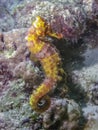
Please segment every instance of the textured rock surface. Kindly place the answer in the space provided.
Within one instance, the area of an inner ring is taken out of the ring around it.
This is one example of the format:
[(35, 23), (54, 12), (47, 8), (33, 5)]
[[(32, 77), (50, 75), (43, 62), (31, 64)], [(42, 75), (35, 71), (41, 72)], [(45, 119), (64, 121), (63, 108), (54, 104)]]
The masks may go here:
[[(38, 82), (37, 79), (41, 80), (40, 79), (39, 75), (38, 71), (39, 72), (38, 68), (35, 68), (33, 64), (31, 62), (27, 57), (28, 52), (26, 46), (26, 42), (24, 39), (26, 31), (25, 27), (23, 30), (23, 28), (21, 29), (15, 29), (11, 31), (3, 33), (2, 33), (1, 37), (2, 36), (0, 44), (2, 48), (0, 52), (0, 105), (0, 129), (12, 130), (16, 129), (18, 130), (23, 128), (20, 125), (23, 119), (28, 117), (31, 116), (32, 111), (31, 110), (28, 103), (29, 93), (32, 88), (32, 86)], [(26, 126), (22, 129), (30, 129), (28, 128), (32, 126), (27, 125), (29, 126)], [(26, 95), (25, 92), (25, 91), (27, 91)]]
[[(14, 2), (10, 0), (8, 5), (6, 0), (5, 1), (1, 1), (1, 5), (3, 5), (3, 6), (1, 9), (2, 11), (1, 15), (6, 15), (8, 14), (4, 11), (3, 10), (6, 9), (7, 11), (8, 9), (9, 13), (14, 21), (12, 25), (11, 22), (7, 21), (7, 25), (8, 23), (10, 24), (8, 27), (8, 29), (12, 28), (12, 27), (24, 27), (29, 27), (29, 26), (34, 18), (38, 15), (40, 15), (48, 21), (51, 25), (55, 31), (63, 33), (65, 39), (67, 39), (71, 38), (71, 40), (77, 40), (81, 34), (83, 34), (86, 29), (87, 25), (88, 27), (87, 21), (93, 22), (97, 22), (98, 25), (97, 15), (98, 15), (97, 7), (98, 9), (98, 2), (95, 0), (69, 0), (71, 1), (66, 0), (62, 1), (58, 0), (41, 0), (43, 1), (36, 0), (38, 1), (32, 0), (23, 0), (19, 2), (19, 0), (18, 0)], [(2, 24), (0, 25), (4, 24), (4, 27), (6, 28), (5, 24), (6, 24), (5, 22), (1, 21)], [(4, 29), (2, 25), (2, 29), (4, 30), (8, 30), (7, 29)], [(10, 18), (6, 19), (9, 20), (9, 19)], [(5, 8), (3, 7), (7, 7)], [(9, 9), (10, 7), (10, 11)], [(11, 27), (9, 26), (13, 26)]]
[[(3, 130), (53, 130), (91, 130), (98, 130), (98, 66), (98, 16), (98, 4), (97, 0), (33, 0), (0, 0), (0, 129)], [(51, 95), (56, 99), (52, 99), (52, 103), (48, 111), (41, 115), (38, 114), (32, 111), (28, 103), (29, 96), (33, 89), (42, 81), (43, 75), (39, 68), (38, 63), (37, 66), (32, 62), (29, 57), (29, 53), (26, 47), (26, 43), (25, 38), (28, 28), (31, 25), (32, 21), (37, 15), (40, 15), (47, 20), (48, 23), (52, 26), (53, 30), (59, 32), (63, 33), (65, 39), (76, 42), (80, 39), (76, 45), (67, 46), (63, 46), (67, 41), (60, 41), (60, 45), (58, 45), (58, 49), (62, 52), (64, 65), (64, 69), (68, 72), (69, 77), (68, 78), (69, 92), (66, 96), (65, 88), (60, 85)], [(81, 45), (79, 43), (85, 43)], [(68, 99), (65, 98), (68, 97)]]
[[(85, 32), (87, 26), (86, 21), (87, 18), (88, 20), (89, 16), (91, 20), (94, 17), (91, 15), (95, 15), (94, 16), (96, 20), (96, 16), (94, 12), (93, 14), (93, 8), (92, 9), (93, 1), (91, 0), (87, 1), (75, 0), (68, 1), (68, 0), (63, 1), (57, 0), (59, 1), (53, 0), (49, 0), (51, 1), (42, 0), (44, 1), (27, 1), (23, 7), (19, 6), (21, 7), (17, 8), (15, 12), (14, 11), (15, 18), (17, 21), (17, 26), (20, 27), (20, 26), (25, 27), (29, 27), (27, 26), (31, 24), (33, 18), (39, 15), (45, 18), (51, 25), (56, 32), (60, 32), (64, 34), (65, 39), (70, 38), (74, 40), (76, 40), (79, 38), (80, 34), (84, 33), (84, 30)], [(23, 15), (24, 14), (26, 15)]]
[(84, 107), (83, 108), (84, 116), (88, 119), (87, 124), (85, 130), (97, 130), (98, 114), (98, 70), (97, 72), (98, 68), (98, 56), (97, 58), (98, 52), (98, 31), (93, 31), (93, 35), (92, 32), (89, 32), (87, 37), (86, 35), (84, 38), (84, 42), (88, 45), (87, 46), (85, 49), (84, 53), (82, 55), (84, 59), (83, 63), (83, 67), (81, 69), (77, 70), (73, 70), (72, 74), (72, 78), (74, 83), (79, 85), (80, 88), (84, 90), (88, 99), (87, 100), (86, 106)]
[(54, 100), (50, 107), (48, 111), (45, 112), (43, 118), (43, 124), (45, 128), (50, 130), (51, 129), (55, 128), (56, 129), (62, 130), (67, 129), (65, 130), (69, 129), (74, 130), (78, 128), (79, 119), (81, 114), (80, 113), (80, 109), (78, 105), (78, 104), (71, 100), (63, 99), (57, 99), (59, 100)]

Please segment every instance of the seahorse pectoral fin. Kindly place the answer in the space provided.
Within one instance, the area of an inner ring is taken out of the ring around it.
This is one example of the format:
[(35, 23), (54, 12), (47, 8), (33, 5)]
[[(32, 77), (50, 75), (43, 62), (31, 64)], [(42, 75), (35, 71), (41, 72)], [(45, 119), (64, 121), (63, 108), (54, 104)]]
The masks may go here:
[(57, 33), (53, 32), (51, 26), (48, 24), (47, 23), (46, 34), (47, 35), (51, 37), (53, 37), (59, 39), (63, 38), (63, 34), (59, 33)]
[(48, 32), (48, 34), (51, 38), (52, 37), (59, 39), (63, 38), (63, 36), (60, 32), (60, 34), (56, 33)]

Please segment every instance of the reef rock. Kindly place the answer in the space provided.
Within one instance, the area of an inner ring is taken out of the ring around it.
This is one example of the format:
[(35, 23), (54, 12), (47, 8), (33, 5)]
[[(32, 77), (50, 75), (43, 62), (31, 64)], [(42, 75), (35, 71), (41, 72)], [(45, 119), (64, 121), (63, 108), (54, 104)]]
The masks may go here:
[[(74, 130), (78, 129), (91, 130), (98, 130), (98, 67), (98, 29), (98, 0), (14, 0), (0, 0), (0, 129), (3, 130), (47, 130)], [(40, 67), (30, 60), (29, 52), (26, 46), (26, 42), (25, 37), (28, 29), (37, 15), (41, 16), (52, 26), (53, 30), (59, 33), (62, 33), (64, 37), (63, 42), (61, 41), (59, 42), (59, 46), (64, 54), (63, 60), (65, 69), (68, 74), (68, 85), (69, 91), (67, 95), (68, 99), (65, 98), (66, 96), (61, 86), (57, 88), (59, 93), (52, 92), (53, 96), (55, 95), (56, 100), (52, 98), (52, 103), (49, 109), (45, 113), (41, 114), (36, 113), (30, 108), (29, 103), (29, 96), (31, 93), (41, 81), (43, 77), (42, 71), (40, 71)], [(61, 44), (66, 44), (66, 41), (70, 41), (85, 43), (81, 45), (79, 44), (77, 45), (81, 47), (71, 45), (67, 47), (62, 48)], [(63, 99), (61, 99), (62, 92), (63, 94)]]
[(80, 126), (78, 126), (80, 115), (81, 115), (80, 113), (80, 109), (77, 103), (76, 104), (73, 100), (63, 99), (54, 99), (52, 103), (50, 108), (43, 114), (43, 122), (44, 128), (48, 130), (48, 129), (50, 130), (50, 129), (52, 130), (53, 128), (61, 130), (66, 130), (64, 129), (68, 130), (71, 129), (69, 130), (74, 130)]
[(86, 48), (84, 50), (83, 54), (81, 54), (84, 60), (83, 61), (83, 66), (79, 69), (76, 70), (76, 69), (71, 73), (72, 75), (72, 79), (74, 83), (74, 84), (78, 84), (80, 91), (84, 92), (86, 95), (85, 100), (86, 98), (85, 104), (86, 105), (82, 107), (84, 117), (87, 119), (87, 123), (85, 129), (86, 130), (97, 130), (98, 124), (97, 126), (98, 118), (98, 56), (97, 58), (98, 52), (98, 30), (94, 30), (92, 34), (92, 31), (88, 33), (88, 35), (84, 37), (84, 42), (86, 46)]
[[(10, 13), (13, 20), (14, 18), (14, 24), (10, 24), (11, 26), (20, 28), (21, 27), (26, 28), (24, 27), (29, 27), (36, 16), (40, 15), (41, 16), (49, 22), (52, 27), (54, 31), (59, 32), (57, 33), (62, 33), (65, 39), (72, 40), (76, 40), (80, 38), (82, 33), (83, 34), (86, 30), (88, 26), (89, 27), (92, 23), (96, 23), (98, 26), (98, 21), (97, 17), (98, 13), (98, 4), (97, 0), (62, 0), (64, 1), (58, 0), (37, 0), (38, 1), (32, 0), (26, 0), (22, 1), (16, 0), (18, 1), (14, 2), (11, 0), (9, 2), (9, 4), (8, 5), (6, 0), (5, 1), (1, 1), (1, 6), (2, 4), (4, 8), (9, 11), (9, 15)], [(10, 19), (12, 18), (7, 18), (7, 25), (9, 22), (12, 23)], [(1, 22), (4, 26), (3, 30), (6, 30), (4, 29), (5, 27), (4, 22)], [(8, 14), (1, 9), (4, 13), (5, 16), (6, 15)], [(3, 13), (1, 13), (2, 14), (3, 16)], [(10, 11), (9, 9), (10, 7)]]
[[(39, 82), (37, 81), (38, 79), (40, 80), (39, 74), (39, 70), (36, 66), (36, 70), (34, 64), (30, 61), (28, 55), (28, 51), (26, 47), (26, 41), (24, 40), (25, 38), (26, 29), (24, 28), (21, 29), (13, 29), (12, 31), (0, 33), (0, 57), (0, 105), (0, 129), (11, 130), (15, 129), (20, 130), (22, 129), (22, 126), (20, 126), (21, 123), (24, 118), (27, 117), (31, 116), (31, 109), (28, 103), (28, 96), (31, 89), (33, 88), (32, 85), (34, 85)], [(25, 96), (25, 91), (27, 91), (27, 93)], [(27, 125), (26, 129), (29, 129)]]

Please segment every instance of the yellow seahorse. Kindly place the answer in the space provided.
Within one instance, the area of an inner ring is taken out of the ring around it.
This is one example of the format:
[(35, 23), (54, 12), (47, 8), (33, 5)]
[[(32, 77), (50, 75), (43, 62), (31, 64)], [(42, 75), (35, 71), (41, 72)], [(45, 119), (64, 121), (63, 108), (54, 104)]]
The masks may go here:
[(59, 39), (62, 38), (62, 35), (60, 34), (53, 33), (51, 28), (44, 19), (39, 16), (38, 15), (30, 28), (28, 32), (28, 34), (26, 38), (28, 42), (27, 45), (31, 53), (31, 55), (33, 54), (40, 62), (44, 71), (45, 75), (45, 78), (39, 87), (31, 94), (30, 99), (30, 104), (33, 109), (34, 110), (38, 112), (43, 112), (49, 108), (51, 102), (49, 96), (47, 96), (47, 95), (53, 87), (55, 84), (56, 86), (57, 81), (61, 80), (62, 78), (60, 74), (61, 73), (63, 73), (63, 70), (61, 66), (61, 59), (59, 55), (59, 53), (55, 46), (50, 43), (50, 42), (45, 40), (46, 38), (46, 36), (54, 37)]

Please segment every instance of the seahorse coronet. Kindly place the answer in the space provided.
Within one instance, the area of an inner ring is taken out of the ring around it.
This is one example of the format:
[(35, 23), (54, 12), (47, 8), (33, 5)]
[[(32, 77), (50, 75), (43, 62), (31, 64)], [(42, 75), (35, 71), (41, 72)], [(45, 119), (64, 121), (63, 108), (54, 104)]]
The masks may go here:
[[(28, 48), (31, 53), (31, 55), (33, 54), (39, 61), (42, 66), (43, 70), (45, 74), (45, 79), (43, 81), (33, 93), (31, 94), (30, 99), (30, 104), (33, 109), (34, 110), (41, 113), (48, 109), (51, 103), (50, 96), (49, 98), (48, 94), (52, 89), (54, 85), (56, 85), (59, 80), (62, 80), (62, 76), (59, 74), (64, 73), (63, 67), (62, 69), (61, 64), (61, 59), (59, 53), (59, 52), (53, 44), (47, 41), (47, 43), (45, 40), (46, 36), (60, 38), (62, 38), (62, 35), (57, 33), (54, 33), (51, 28), (48, 24), (42, 17), (38, 16), (37, 16), (35, 20), (36, 21), (33, 21), (32, 25), (29, 30), (26, 38), (28, 42), (27, 44)], [(41, 40), (42, 39), (44, 40)]]

